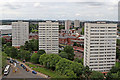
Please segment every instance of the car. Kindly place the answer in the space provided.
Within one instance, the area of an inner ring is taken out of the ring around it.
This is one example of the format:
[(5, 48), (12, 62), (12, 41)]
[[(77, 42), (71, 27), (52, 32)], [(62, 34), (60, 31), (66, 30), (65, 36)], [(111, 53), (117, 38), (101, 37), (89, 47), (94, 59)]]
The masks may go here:
[(25, 65), (24, 67), (23, 65), (23, 69), (26, 69)]
[(29, 72), (30, 70), (26, 68), (26, 71)]
[(9, 60), (11, 59), (7, 57), (7, 60)]
[(20, 63), (16, 60), (15, 62), (18, 64)]
[(13, 60), (10, 60), (10, 63), (14, 63)]
[(33, 71), (32, 72), (33, 74), (37, 74), (37, 72)]
[(11, 61), (15, 62), (17, 61), (13, 60)]
[(19, 65), (23, 67), (24, 65), (23, 64)]

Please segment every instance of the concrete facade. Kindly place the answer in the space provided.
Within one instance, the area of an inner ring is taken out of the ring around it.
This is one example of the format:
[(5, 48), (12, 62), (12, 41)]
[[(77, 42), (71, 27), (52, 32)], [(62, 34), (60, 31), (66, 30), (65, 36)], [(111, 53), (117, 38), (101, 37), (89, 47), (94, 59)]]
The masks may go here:
[(16, 22), (12, 22), (12, 46), (13, 46), (17, 47), (25, 44), (25, 42), (29, 40), (29, 22), (25, 22), (20, 21)]
[(53, 53), (54, 54), (58, 54), (59, 44), (59, 37), (58, 39), (59, 35), (59, 23), (57, 22), (45, 21), (47, 22), (39, 22), (39, 50), (42, 49), (44, 49), (45, 50), (47, 54)]
[(69, 30), (71, 25), (72, 20), (71, 22), (71, 20), (66, 20), (65, 23), (65, 30)]
[(99, 23), (85, 23), (84, 36), (85, 34), (84, 43), (84, 66), (89, 66), (90, 69), (97, 71), (104, 72), (108, 72), (111, 68), (111, 67), (115, 65), (116, 55), (116, 38), (117, 28), (117, 24), (109, 23), (101, 22), (97, 22)]
[(75, 20), (74, 23), (74, 27), (80, 27), (80, 21), (79, 20)]

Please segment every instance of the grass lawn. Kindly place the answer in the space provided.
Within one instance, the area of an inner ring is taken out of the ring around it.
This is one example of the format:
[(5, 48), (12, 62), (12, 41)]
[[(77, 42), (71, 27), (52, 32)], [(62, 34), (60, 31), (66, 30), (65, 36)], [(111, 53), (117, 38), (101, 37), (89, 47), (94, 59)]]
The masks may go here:
[(118, 67), (120, 67), (120, 62), (116, 62), (115, 66)]
[(49, 69), (47, 69), (42, 67), (36, 66), (38, 65), (30, 64), (26, 63), (26, 65), (30, 66), (28, 67), (34, 67), (32, 69), (39, 72), (47, 75), (51, 77), (52, 78), (68, 78), (66, 76), (62, 75), (61, 75), (58, 73)]

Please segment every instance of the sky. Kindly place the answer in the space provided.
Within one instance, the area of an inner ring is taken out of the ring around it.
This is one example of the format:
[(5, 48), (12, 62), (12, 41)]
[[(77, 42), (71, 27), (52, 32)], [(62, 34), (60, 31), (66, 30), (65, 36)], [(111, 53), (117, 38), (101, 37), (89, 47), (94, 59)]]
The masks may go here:
[(118, 4), (119, 0), (108, 0), (110, 1), (104, 0), (0, 0), (0, 19), (32, 19), (36, 20), (40, 19), (47, 20), (79, 20), (83, 21), (88, 20), (105, 20), (114, 21), (118, 20)]

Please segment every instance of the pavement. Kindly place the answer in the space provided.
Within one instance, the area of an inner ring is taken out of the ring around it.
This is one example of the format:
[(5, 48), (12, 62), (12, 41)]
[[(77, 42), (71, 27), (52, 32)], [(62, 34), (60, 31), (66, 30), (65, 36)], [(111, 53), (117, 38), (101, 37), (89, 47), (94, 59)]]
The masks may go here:
[[(29, 72), (28, 72), (20, 66), (21, 62), (20, 64), (16, 64), (16, 68), (13, 64), (11, 64), (11, 68), (9, 74), (7, 76), (3, 76), (3, 79), (5, 80), (6, 77), (6, 79), (11, 78), (46, 78), (44, 77), (38, 73), (37, 74), (33, 74), (31, 69)], [(15, 72), (15, 69), (17, 69), (17, 72)], [(27, 68), (28, 68), (28, 67), (27, 66)]]

